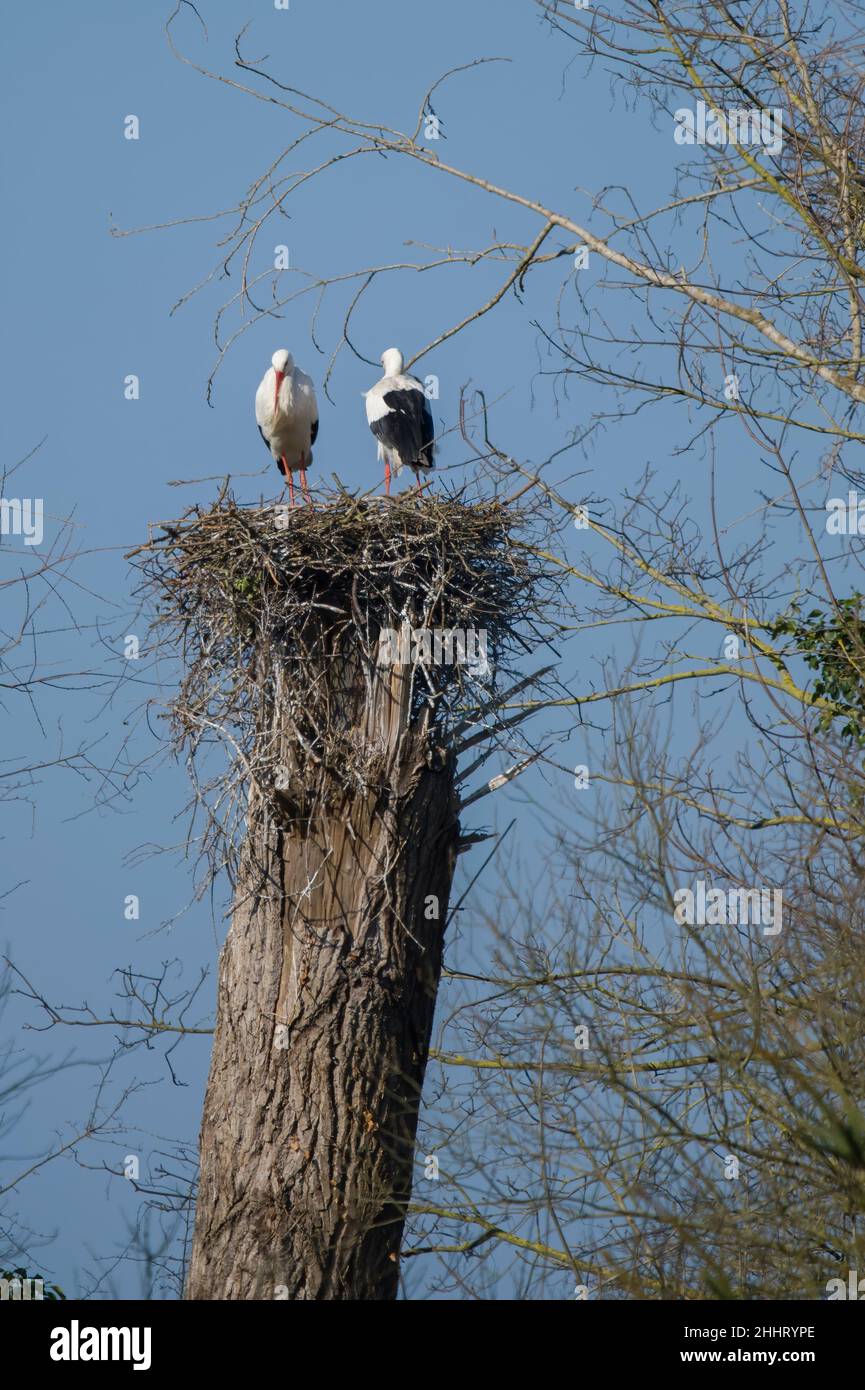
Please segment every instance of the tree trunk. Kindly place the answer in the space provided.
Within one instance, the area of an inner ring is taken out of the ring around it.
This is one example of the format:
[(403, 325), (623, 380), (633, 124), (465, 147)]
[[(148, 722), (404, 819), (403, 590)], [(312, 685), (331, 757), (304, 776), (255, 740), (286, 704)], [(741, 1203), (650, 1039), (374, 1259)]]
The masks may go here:
[(201, 1131), (201, 1163), (188, 1299), (392, 1299), (397, 1294), (402, 1230), (411, 1191), (416, 1127), (441, 966), (443, 934), (459, 836), (453, 757), (438, 747), (426, 716), (411, 718), (410, 678), (404, 667), (366, 672), (342, 651), (339, 684), (329, 666), (332, 694), (344, 710), (344, 726), (373, 753), (377, 775), (355, 788), (321, 770), (313, 777), (279, 731), (293, 725), (281, 708), (280, 680), (272, 716), (280, 750), (276, 798), (284, 808), (280, 823), (262, 812), (262, 792), (251, 789), (247, 838), (230, 930), (220, 960), (217, 1025)]
[[(156, 600), (153, 639), (182, 654), (183, 674), (170, 705), (173, 747), (192, 767), (199, 844), (212, 874), (236, 866), (237, 816), (245, 814), (232, 922), (220, 959), (215, 1040), (202, 1122), (196, 1219), (186, 1297), (192, 1299), (392, 1299), (398, 1291), (401, 1238), (412, 1186), (416, 1129), (442, 959), (443, 937), (456, 856), (484, 835), (460, 838), (456, 761), (460, 750), (473, 748), (470, 773), (524, 715), (519, 708), (499, 724), (497, 712), (530, 682), (512, 664), (527, 648), (527, 636), (542, 631), (538, 595), (543, 575), (529, 548), (511, 541), (515, 513), (496, 498), (467, 502), (463, 496), (361, 498), (340, 490), (315, 508), (240, 507), (224, 494), (206, 511), (196, 506), (143, 547), (145, 584)], [(213, 749), (227, 749), (226, 765), (213, 771)], [(520, 763), (487, 785), (490, 791), (520, 769)]]

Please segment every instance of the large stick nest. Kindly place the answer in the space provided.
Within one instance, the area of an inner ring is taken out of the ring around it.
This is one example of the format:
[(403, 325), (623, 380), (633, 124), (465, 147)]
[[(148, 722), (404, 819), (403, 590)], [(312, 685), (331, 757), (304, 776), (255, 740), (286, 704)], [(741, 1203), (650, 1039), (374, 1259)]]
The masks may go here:
[[(341, 491), (314, 507), (243, 507), (227, 494), (206, 511), (196, 506), (175, 523), (164, 524), (136, 554), (146, 590), (158, 600), (151, 633), (160, 647), (181, 656), (180, 686), (168, 705), (174, 748), (186, 757), (194, 782), (196, 806), (207, 810), (203, 840), (213, 868), (232, 863), (254, 788), (271, 819), (300, 828), (314, 811), (336, 795), (386, 794), (394, 751), (380, 717), (382, 704), (401, 702), (403, 727), (425, 731), (432, 759), (453, 754), (455, 732), (484, 724), (515, 677), (517, 660), (545, 641), (542, 594), (550, 581), (530, 548), (514, 541), (523, 514), (493, 499), (467, 503), (462, 496), (360, 498)], [(418, 633), (483, 633), (487, 660), (468, 664), (459, 649), (430, 652)], [(408, 665), (382, 663), (384, 630), (413, 633)], [(216, 743), (229, 750), (229, 767), (203, 771), (203, 757)]]

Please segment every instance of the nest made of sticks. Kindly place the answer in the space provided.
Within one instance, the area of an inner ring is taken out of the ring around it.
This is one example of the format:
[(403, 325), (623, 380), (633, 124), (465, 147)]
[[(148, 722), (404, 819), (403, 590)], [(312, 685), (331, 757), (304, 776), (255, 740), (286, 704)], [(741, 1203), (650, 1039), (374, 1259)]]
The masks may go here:
[[(455, 722), (480, 718), (527, 649), (542, 643), (544, 572), (530, 549), (513, 543), (522, 512), (493, 499), (466, 501), (463, 495), (358, 497), (341, 490), (313, 507), (241, 506), (227, 493), (210, 509), (194, 507), (176, 522), (166, 523), (134, 554), (146, 589), (157, 601), (152, 638), (180, 656), (183, 668), (178, 689), (168, 704), (174, 746), (192, 765), (216, 741), (229, 749), (229, 766), (202, 781), (195, 772), (196, 800), (208, 806), (210, 840), (231, 840), (247, 809), (249, 785), (254, 784), (272, 813), (300, 820), (330, 793), (386, 792), (387, 749), (370, 711), (381, 695), (385, 640), (393, 667), (393, 636), (405, 639), (396, 662), (403, 684), (404, 717), (412, 728), (422, 723), (432, 743), (446, 749)], [(461, 648), (460, 633), (473, 646), (470, 656)]]

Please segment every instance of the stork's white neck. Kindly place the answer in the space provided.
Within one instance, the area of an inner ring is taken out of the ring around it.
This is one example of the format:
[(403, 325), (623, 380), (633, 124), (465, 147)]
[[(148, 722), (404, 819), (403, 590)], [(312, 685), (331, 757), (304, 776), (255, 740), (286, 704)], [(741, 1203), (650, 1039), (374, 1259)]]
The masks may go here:
[(404, 367), (404, 361), (402, 353), (397, 349), (393, 348), (385, 351), (382, 356), (382, 363), (385, 375), (390, 376), (400, 375), (403, 371)]

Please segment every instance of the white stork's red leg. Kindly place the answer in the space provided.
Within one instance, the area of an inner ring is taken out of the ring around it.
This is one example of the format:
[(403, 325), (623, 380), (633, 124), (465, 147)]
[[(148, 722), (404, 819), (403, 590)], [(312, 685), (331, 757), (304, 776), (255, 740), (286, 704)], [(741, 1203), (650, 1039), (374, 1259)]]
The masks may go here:
[(292, 470), (286, 469), (286, 476), (288, 481), (290, 497), (290, 506), (294, 508), (295, 502), (294, 498), (293, 479)]
[(301, 467), (300, 471), (301, 485), (303, 495), (308, 504), (312, 506), (311, 497), (307, 486), (306, 475), (306, 471), (305, 467)]
[(385, 455), (384, 465), (385, 463), (385, 487), (386, 495), (390, 496), (391, 471), (388, 457)]

